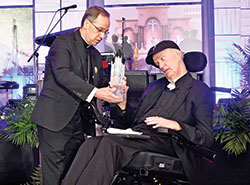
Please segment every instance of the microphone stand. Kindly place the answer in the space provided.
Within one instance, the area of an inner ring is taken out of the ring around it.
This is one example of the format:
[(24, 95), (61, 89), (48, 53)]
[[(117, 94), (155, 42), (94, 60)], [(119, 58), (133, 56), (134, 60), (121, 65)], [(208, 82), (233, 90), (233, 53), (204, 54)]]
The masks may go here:
[(124, 51), (124, 31), (125, 23), (125, 19), (126, 18), (122, 17), (122, 63), (125, 64)]
[[(52, 28), (47, 35), (45, 35), (44, 39), (43, 39), (33, 53), (27, 61), (29, 63), (34, 56), (36, 57), (36, 61), (35, 63), (36, 67), (35, 76), (36, 74), (35, 78), (35, 81), (39, 80), (38, 79), (38, 55), (39, 57), (38, 51), (42, 45), (46, 40), (51, 33), (57, 25), (62, 19), (67, 12), (69, 10), (67, 9), (66, 8), (63, 14), (60, 18)], [(56, 14), (58, 11), (57, 9)]]

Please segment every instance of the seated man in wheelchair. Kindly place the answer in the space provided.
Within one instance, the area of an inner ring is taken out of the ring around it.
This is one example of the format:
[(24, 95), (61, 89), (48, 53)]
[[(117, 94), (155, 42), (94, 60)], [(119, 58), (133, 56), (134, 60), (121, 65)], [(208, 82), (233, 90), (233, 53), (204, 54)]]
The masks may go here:
[[(147, 64), (153, 65), (161, 69), (166, 76), (149, 84), (142, 96), (141, 101), (136, 113), (133, 113), (126, 101), (114, 106), (111, 111), (119, 125), (124, 128), (131, 128), (136, 131), (142, 132), (146, 135), (150, 135), (150, 139), (140, 138), (134, 138), (118, 137), (112, 134), (90, 138), (82, 144), (69, 170), (62, 183), (64, 185), (110, 185), (115, 174), (115, 172), (126, 166), (139, 151), (148, 151), (165, 154), (178, 157), (181, 161), (186, 175), (191, 184), (199, 184), (199, 178), (202, 174), (200, 163), (201, 158), (195, 153), (180, 145), (173, 138), (163, 137), (153, 134), (156, 128), (166, 128), (178, 135), (195, 144), (207, 147), (211, 146), (214, 140), (212, 129), (213, 99), (213, 95), (208, 86), (201, 81), (193, 79), (191, 75), (187, 70), (183, 60), (183, 55), (176, 43), (165, 39), (149, 50), (146, 60)], [(127, 93), (128, 87), (125, 87), (125, 94)]]

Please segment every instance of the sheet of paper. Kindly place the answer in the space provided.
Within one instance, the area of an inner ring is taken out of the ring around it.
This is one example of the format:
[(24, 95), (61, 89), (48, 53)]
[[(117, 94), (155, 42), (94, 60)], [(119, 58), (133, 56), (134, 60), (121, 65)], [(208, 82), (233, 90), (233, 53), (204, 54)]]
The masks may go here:
[(138, 132), (134, 131), (130, 128), (126, 129), (110, 128), (108, 128), (107, 131), (109, 134), (128, 134), (132, 135), (130, 134), (137, 135), (142, 135), (143, 133), (142, 132)]

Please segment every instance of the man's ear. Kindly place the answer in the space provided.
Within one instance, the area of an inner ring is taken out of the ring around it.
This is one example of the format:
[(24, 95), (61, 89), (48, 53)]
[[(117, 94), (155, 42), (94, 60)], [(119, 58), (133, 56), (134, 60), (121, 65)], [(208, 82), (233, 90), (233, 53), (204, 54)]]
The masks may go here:
[(176, 55), (181, 56), (181, 51), (177, 49), (175, 49)]
[(86, 29), (88, 29), (90, 24), (91, 23), (87, 20), (89, 19), (85, 19), (83, 24), (83, 28)]
[(178, 59), (182, 59), (182, 52), (179, 50), (175, 49), (175, 53), (178, 58)]

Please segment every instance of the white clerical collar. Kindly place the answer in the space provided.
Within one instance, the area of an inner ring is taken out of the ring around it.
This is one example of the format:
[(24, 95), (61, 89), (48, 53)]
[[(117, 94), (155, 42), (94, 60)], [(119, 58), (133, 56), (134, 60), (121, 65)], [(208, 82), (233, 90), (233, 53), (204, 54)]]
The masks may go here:
[(186, 71), (183, 75), (177, 78), (172, 82), (169, 80), (167, 81), (171, 82), (167, 85), (167, 87), (170, 91), (176, 88), (176, 87), (175, 83), (188, 72)]

